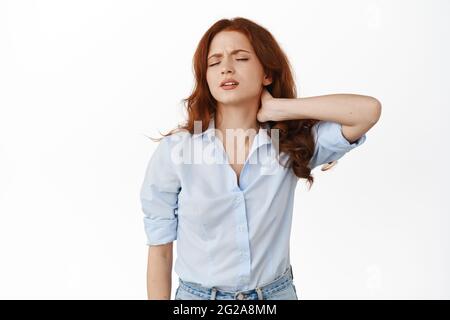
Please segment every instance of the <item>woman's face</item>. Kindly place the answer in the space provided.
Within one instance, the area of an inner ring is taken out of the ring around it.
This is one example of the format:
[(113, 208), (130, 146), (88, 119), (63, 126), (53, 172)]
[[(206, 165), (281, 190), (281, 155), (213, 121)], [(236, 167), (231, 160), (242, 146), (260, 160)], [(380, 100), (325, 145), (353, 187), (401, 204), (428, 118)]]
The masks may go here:
[[(270, 79), (265, 77), (263, 68), (259, 60), (254, 52), (251, 44), (245, 35), (236, 31), (223, 31), (216, 34), (211, 43), (208, 54), (207, 69), (207, 82), (212, 95), (221, 105), (246, 103), (258, 101), (259, 102), (263, 87), (271, 83)], [(221, 86), (221, 82), (231, 78), (239, 82), (238, 86), (231, 90), (227, 90)]]

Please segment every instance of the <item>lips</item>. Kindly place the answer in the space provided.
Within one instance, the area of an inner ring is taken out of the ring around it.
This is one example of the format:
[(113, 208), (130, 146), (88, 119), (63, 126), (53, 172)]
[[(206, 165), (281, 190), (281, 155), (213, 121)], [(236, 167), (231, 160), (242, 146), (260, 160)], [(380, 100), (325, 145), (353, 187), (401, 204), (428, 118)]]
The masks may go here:
[(232, 90), (236, 88), (237, 88), (238, 85), (236, 84), (232, 84), (234, 85), (224, 85), (220, 87), (224, 90)]
[(221, 82), (220, 86), (222, 87), (226, 85), (226, 84), (228, 85), (232, 85), (236, 86), (240, 83), (239, 82), (231, 78), (229, 79), (227, 79)]

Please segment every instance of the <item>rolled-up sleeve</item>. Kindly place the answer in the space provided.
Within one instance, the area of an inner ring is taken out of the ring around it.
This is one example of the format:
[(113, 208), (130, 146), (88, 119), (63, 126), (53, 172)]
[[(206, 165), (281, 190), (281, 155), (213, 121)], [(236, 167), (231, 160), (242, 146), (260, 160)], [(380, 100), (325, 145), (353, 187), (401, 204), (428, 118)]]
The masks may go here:
[(144, 218), (143, 218), (146, 237), (147, 237), (147, 245), (156, 245), (169, 243), (173, 241), (177, 238), (177, 232), (178, 216), (177, 212), (178, 206), (178, 195), (181, 188), (179, 179), (175, 169), (174, 163), (171, 159), (170, 141), (169, 136), (163, 138), (159, 143), (149, 161), (141, 188), (140, 197)]
[(322, 164), (340, 159), (344, 155), (351, 150), (363, 144), (366, 140), (366, 133), (357, 140), (351, 143), (342, 135), (342, 124), (330, 121), (319, 121), (313, 126), (312, 131), (315, 141), (315, 149), (312, 157), (309, 163), (309, 167), (311, 170)]

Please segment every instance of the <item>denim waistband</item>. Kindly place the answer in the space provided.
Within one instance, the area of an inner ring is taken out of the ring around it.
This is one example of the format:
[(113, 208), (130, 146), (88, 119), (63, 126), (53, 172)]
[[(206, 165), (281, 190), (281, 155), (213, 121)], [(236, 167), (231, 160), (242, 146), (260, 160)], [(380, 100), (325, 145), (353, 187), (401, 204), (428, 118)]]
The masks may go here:
[(274, 280), (268, 283), (257, 286), (255, 289), (240, 291), (228, 291), (213, 287), (212, 288), (204, 287), (199, 284), (185, 281), (179, 278), (179, 286), (191, 293), (198, 295), (206, 299), (214, 300), (218, 296), (240, 300), (257, 298), (259, 300), (263, 300), (263, 296), (268, 296), (275, 292), (281, 290), (291, 283), (293, 279), (293, 275), (292, 266), (290, 265), (285, 272)]

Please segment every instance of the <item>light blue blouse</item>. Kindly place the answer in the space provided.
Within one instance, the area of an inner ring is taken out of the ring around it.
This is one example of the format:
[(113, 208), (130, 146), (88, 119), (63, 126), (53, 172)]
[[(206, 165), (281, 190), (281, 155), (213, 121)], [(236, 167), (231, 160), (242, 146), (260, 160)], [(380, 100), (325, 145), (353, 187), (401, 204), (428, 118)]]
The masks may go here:
[[(198, 283), (203, 286), (232, 291), (253, 289), (259, 285), (272, 281), (290, 266), (290, 236), (295, 190), (298, 179), (291, 169), (285, 168), (278, 163), (277, 150), (267, 132), (268, 127), (260, 128), (254, 139), (247, 158), (241, 171), (238, 185), (236, 174), (230, 165), (222, 143), (215, 135), (213, 117), (207, 130), (199, 134), (181, 132), (162, 138), (149, 160), (140, 194), (147, 245), (165, 244), (177, 240), (177, 255), (174, 270), (182, 280)], [(314, 125), (315, 151), (309, 165), (312, 169), (320, 165), (340, 158), (347, 152), (364, 143), (366, 134), (351, 144), (342, 134), (340, 123), (321, 121)], [(279, 153), (282, 164), (287, 160), (287, 154)]]

